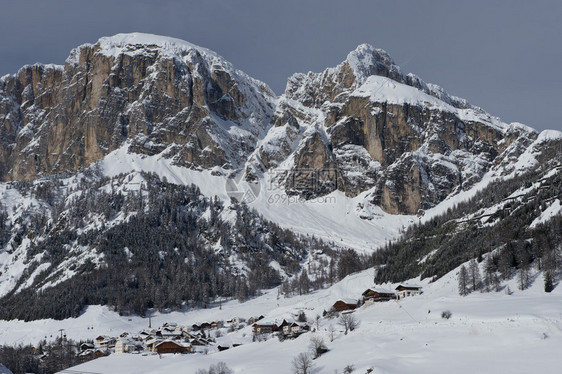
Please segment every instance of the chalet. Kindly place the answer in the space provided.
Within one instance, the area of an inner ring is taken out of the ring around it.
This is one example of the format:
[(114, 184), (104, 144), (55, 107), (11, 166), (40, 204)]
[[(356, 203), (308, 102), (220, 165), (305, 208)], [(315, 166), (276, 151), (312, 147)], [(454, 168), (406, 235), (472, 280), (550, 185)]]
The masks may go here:
[(140, 340), (145, 341), (149, 339), (153, 336), (152, 334), (146, 331), (142, 331), (139, 335)]
[(167, 353), (184, 353), (191, 352), (191, 345), (176, 341), (168, 340), (163, 340), (154, 345), (152, 351), (160, 354)]
[(308, 326), (306, 325), (300, 325), (295, 322), (294, 322), (289, 325), (289, 330), (290, 334), (296, 335), (301, 333), (305, 331)]
[(290, 323), (288, 322), (284, 319), (280, 325), (278, 326), (278, 330), (284, 334), (285, 335), (289, 334), (290, 330)]
[(111, 337), (105, 335), (102, 335), (98, 336), (95, 340), (96, 345), (100, 345), (101, 342), (108, 339), (111, 339)]
[(146, 350), (153, 351), (154, 351), (154, 346), (163, 340), (159, 338), (153, 336), (146, 340), (145, 343)]
[(102, 357), (107, 355), (109, 353), (105, 350), (99, 349), (88, 349), (79, 353), (77, 356), (82, 359), (92, 359)]
[(96, 341), (100, 349), (103, 350), (107, 349), (112, 348), (115, 346), (116, 339), (115, 338), (107, 337), (105, 339), (100, 341), (97, 338)]
[(259, 321), (265, 317), (262, 315), (258, 316), (260, 317), (252, 317), (248, 318), (248, 324), (253, 324), (258, 321)]
[(421, 286), (409, 284), (401, 284), (396, 287), (397, 300), (398, 299), (399, 300), (404, 298), (407, 297), (419, 295), (423, 293), (422, 288)]
[(278, 326), (275, 324), (270, 324), (266, 323), (260, 324), (255, 323), (252, 327), (253, 327), (253, 331), (255, 335), (271, 333), (278, 330)]
[(229, 323), (233, 325), (237, 325), (241, 322), (242, 322), (240, 318), (239, 317), (235, 317), (231, 319), (226, 322)]
[(195, 338), (190, 341), (190, 342), (192, 346), (203, 346), (208, 345), (208, 343), (205, 339), (199, 338)]
[(379, 302), (388, 301), (396, 299), (396, 294), (392, 291), (380, 288), (370, 288), (362, 293), (363, 301), (369, 300), (375, 302)]
[(339, 312), (349, 310), (353, 310), (357, 308), (359, 306), (357, 300), (351, 299), (340, 299), (333, 304), (333, 309)]
[(117, 354), (128, 353), (129, 351), (130, 342), (128, 339), (120, 338), (122, 339), (118, 339), (115, 344), (115, 354)]
[(89, 349), (94, 349), (95, 347), (93, 343), (92, 343), (84, 342), (86, 343), (82, 343), (79, 347), (80, 351), (85, 351)]
[(181, 331), (176, 331), (175, 329), (163, 328), (160, 333), (160, 337), (161, 336), (166, 339), (181, 339), (183, 334), (184, 333), (180, 330)]

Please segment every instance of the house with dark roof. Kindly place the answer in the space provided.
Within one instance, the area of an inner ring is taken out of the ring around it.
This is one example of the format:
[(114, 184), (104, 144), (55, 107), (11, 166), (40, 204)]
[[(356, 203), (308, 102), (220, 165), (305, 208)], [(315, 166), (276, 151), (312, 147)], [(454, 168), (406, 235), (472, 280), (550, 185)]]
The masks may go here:
[(362, 293), (363, 300), (364, 302), (368, 301), (379, 302), (389, 301), (395, 299), (396, 299), (396, 294), (390, 290), (379, 288), (370, 288)]
[(400, 300), (406, 297), (415, 296), (419, 295), (423, 293), (422, 288), (422, 287), (418, 285), (408, 284), (403, 283), (405, 284), (400, 284), (396, 287), (396, 291), (397, 299)]
[(337, 301), (332, 305), (333, 309), (339, 312), (344, 311), (352, 310), (356, 309), (359, 305), (358, 306), (358, 301), (354, 299), (344, 298)]

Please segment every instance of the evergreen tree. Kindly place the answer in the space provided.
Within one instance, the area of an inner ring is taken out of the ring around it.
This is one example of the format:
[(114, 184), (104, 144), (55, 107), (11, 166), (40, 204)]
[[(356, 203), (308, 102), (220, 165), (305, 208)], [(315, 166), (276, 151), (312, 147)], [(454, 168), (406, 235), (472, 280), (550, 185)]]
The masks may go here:
[(464, 296), (468, 295), (469, 291), (468, 287), (469, 281), (469, 277), (468, 272), (465, 266), (463, 264), (460, 269), (459, 275), (458, 278), (458, 289), (460, 296)]
[(554, 286), (551, 272), (550, 271), (546, 271), (544, 274), (544, 288), (545, 292), (550, 293), (554, 288)]
[(472, 291), (480, 290), (481, 288), (481, 277), (478, 262), (474, 259), (472, 259), (469, 263), (469, 283), (470, 281)]

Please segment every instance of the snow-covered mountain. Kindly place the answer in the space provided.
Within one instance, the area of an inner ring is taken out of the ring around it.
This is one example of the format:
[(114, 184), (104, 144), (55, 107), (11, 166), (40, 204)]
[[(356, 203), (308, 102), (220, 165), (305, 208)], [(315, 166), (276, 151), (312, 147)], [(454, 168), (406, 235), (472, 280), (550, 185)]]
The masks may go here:
[[(0, 78), (0, 292), (5, 305), (18, 305), (41, 292), (30, 311), (54, 300), (69, 307), (62, 316), (47, 308), (45, 314), (20, 315), (8, 307), (0, 308), (6, 317), (75, 316), (86, 303), (119, 305), (138, 312), (154, 306), (176, 308), (194, 300), (204, 303), (220, 294), (245, 298), (265, 288), (296, 277), (305, 262), (320, 285), (329, 278), (322, 271), (332, 259), (337, 264), (350, 247), (363, 257), (364, 267), (371, 253), (397, 238), (413, 225), (426, 222), (485, 191), (492, 181), (510, 180), (523, 174), (538, 191), (544, 178), (554, 179), (560, 174), (562, 134), (551, 130), (540, 133), (520, 123), (507, 124), (412, 74), (404, 74), (385, 51), (362, 44), (339, 65), (319, 73), (296, 74), (289, 78), (284, 95), (276, 96), (266, 85), (238, 70), (214, 52), (177, 39), (137, 33), (116, 35), (74, 48), (64, 66), (38, 64), (24, 67), (17, 73)], [(533, 213), (543, 223), (560, 214), (560, 190)], [(168, 273), (213, 268), (202, 277), (165, 278)], [(155, 288), (150, 295), (119, 297), (119, 289)], [(209, 285), (200, 294), (181, 293), (195, 283)], [(84, 284), (92, 285), (87, 297), (74, 304)], [(449, 270), (463, 261), (445, 258)], [(157, 289), (162, 283), (170, 287), (162, 296)]]

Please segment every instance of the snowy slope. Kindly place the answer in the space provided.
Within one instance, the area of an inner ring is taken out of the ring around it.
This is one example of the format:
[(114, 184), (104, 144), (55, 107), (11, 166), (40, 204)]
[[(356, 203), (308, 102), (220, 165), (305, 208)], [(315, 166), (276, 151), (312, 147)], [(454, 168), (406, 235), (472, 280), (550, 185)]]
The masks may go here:
[[(399, 301), (366, 305), (353, 313), (361, 323), (356, 330), (344, 335), (335, 319), (321, 318), (319, 332), (305, 334), (296, 339), (280, 342), (274, 338), (261, 342), (251, 342), (250, 327), (217, 339), (218, 344), (244, 343), (243, 345), (223, 352), (211, 351), (207, 354), (148, 356), (122, 354), (94, 360), (70, 369), (76, 371), (102, 373), (167, 373), (192, 372), (223, 360), (236, 373), (287, 373), (291, 371), (291, 361), (298, 353), (308, 351), (310, 335), (317, 334), (324, 338), (329, 351), (314, 362), (319, 373), (341, 372), (346, 365), (353, 365), (357, 373), (364, 373), (371, 367), (375, 373), (447, 373), (499, 372), (520, 373), (534, 372), (539, 368), (542, 373), (557, 373), (559, 369), (557, 353), (562, 347), (562, 318), (559, 307), (562, 302), (562, 293), (559, 287), (549, 295), (542, 292), (541, 276), (529, 290), (517, 291), (515, 284), (508, 284), (514, 292), (511, 296), (504, 293), (476, 294), (461, 298), (456, 292), (456, 270), (434, 283), (412, 280), (424, 286), (423, 295)], [(206, 310), (158, 315), (153, 318), (153, 325), (168, 322), (188, 324), (265, 314), (265, 321), (280, 321), (284, 318), (294, 318), (298, 312), (304, 311), (311, 322), (337, 299), (343, 297), (359, 297), (364, 290), (371, 286), (372, 272), (366, 271), (348, 277), (332, 287), (309, 295), (290, 298), (278, 298), (275, 289), (261, 297), (242, 304), (234, 301)], [(121, 317), (103, 308), (91, 308), (77, 320), (53, 321), (38, 321), (24, 325), (3, 322), (0, 326), (2, 342), (31, 342), (41, 337), (38, 330), (54, 336), (63, 327), (70, 338), (91, 338), (104, 333), (111, 334), (145, 328), (147, 321), (136, 317)], [(337, 328), (333, 343), (328, 332), (330, 324)], [(441, 311), (450, 310), (453, 316), (447, 320), (441, 318)], [(383, 285), (389, 289), (396, 285)]]

